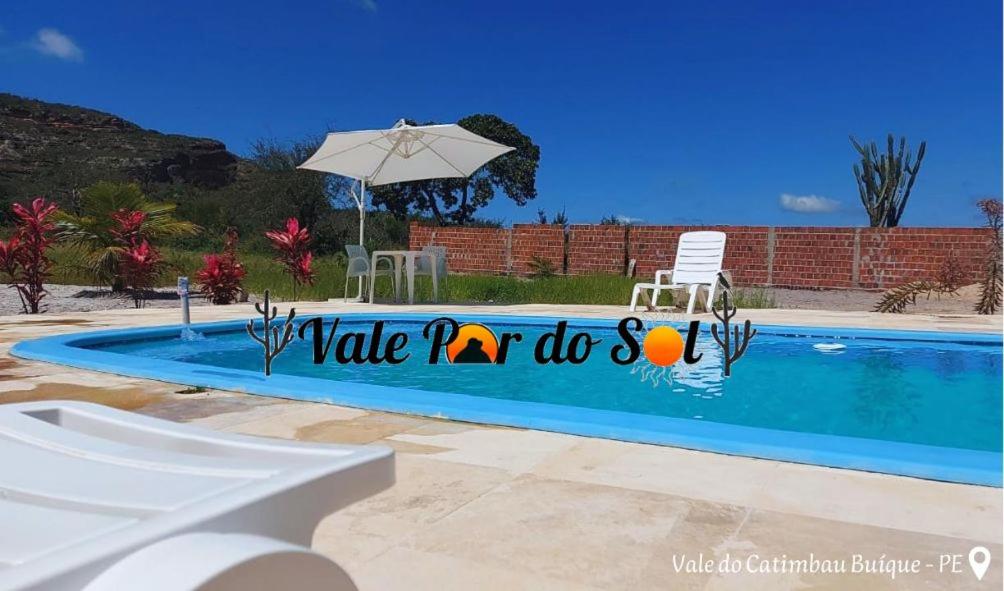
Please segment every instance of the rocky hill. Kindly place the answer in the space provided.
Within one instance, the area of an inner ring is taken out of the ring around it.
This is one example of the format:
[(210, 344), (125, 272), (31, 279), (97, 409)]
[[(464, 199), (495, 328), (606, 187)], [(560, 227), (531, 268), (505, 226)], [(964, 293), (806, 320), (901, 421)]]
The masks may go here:
[(0, 196), (19, 198), (41, 193), (55, 197), (100, 180), (134, 180), (146, 183), (177, 183), (212, 189), (234, 182), (240, 160), (217, 140), (169, 134), (148, 130), (114, 115), (90, 109), (46, 102), (0, 93)]

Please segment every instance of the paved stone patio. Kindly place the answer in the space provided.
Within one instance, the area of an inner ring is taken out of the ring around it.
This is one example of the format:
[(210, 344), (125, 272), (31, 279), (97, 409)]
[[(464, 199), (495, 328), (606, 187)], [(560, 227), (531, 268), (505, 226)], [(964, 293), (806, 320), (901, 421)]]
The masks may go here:
[[(313, 546), (345, 566), (362, 590), (407, 589), (591, 590), (922, 589), (1000, 589), (1002, 584), (1002, 501), (1000, 489), (952, 484), (535, 431), (468, 424), (219, 391), (187, 393), (185, 386), (97, 373), (13, 358), (7, 352), (16, 341), (55, 333), (116, 327), (176, 323), (178, 311), (149, 309), (30, 317), (0, 316), (0, 402), (64, 398), (87, 400), (220, 430), (309, 441), (388, 445), (397, 451), (397, 484), (390, 490), (327, 518), (317, 530)], [(920, 573), (891, 577), (887, 574), (682, 573), (676, 570), (673, 557), (702, 555), (707, 560), (783, 557), (851, 560), (855, 553), (867, 559), (921, 560)], [(783, 310), (754, 310), (742, 313), (758, 324), (879, 327), (959, 331), (1000, 331), (1000, 317), (893, 315)], [(624, 308), (593, 306), (401, 306), (321, 303), (299, 303), (300, 315), (344, 311), (421, 311), (622, 317)], [(194, 322), (255, 316), (249, 305), (192, 309)], [(981, 583), (970, 572), (966, 558), (974, 544), (989, 547), (994, 560)], [(964, 570), (956, 574), (938, 572), (939, 556), (962, 553)]]

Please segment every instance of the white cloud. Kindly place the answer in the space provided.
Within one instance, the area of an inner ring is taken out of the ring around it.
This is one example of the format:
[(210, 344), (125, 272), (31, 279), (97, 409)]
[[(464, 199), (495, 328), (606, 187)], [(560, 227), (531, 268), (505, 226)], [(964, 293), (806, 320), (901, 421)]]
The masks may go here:
[(354, 4), (367, 11), (372, 12), (377, 12), (378, 6), (375, 0), (352, 0)]
[(83, 51), (71, 38), (57, 30), (52, 28), (42, 28), (37, 33), (33, 45), (36, 50), (43, 54), (53, 56), (63, 60), (74, 61), (82, 61), (84, 55)]
[(836, 200), (824, 197), (813, 195), (798, 196), (785, 193), (780, 196), (779, 203), (782, 209), (799, 213), (807, 213), (811, 214), (820, 213), (831, 213), (837, 211), (840, 207), (840, 202)]
[(636, 224), (645, 221), (641, 218), (638, 218), (625, 215), (619, 214), (614, 217), (618, 223), (624, 225)]

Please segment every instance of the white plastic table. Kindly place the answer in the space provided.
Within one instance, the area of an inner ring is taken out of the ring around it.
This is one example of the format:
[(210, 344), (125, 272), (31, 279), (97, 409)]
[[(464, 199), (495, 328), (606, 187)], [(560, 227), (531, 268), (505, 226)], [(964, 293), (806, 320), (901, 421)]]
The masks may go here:
[[(400, 301), (402, 265), (404, 267), (407, 279), (408, 297), (408, 304), (414, 304), (414, 288), (415, 262), (418, 257), (424, 257), (428, 259), (430, 264), (434, 302), (438, 300), (438, 276), (437, 259), (435, 253), (428, 251), (404, 250), (381, 250), (372, 252), (371, 261), (371, 270), (375, 270), (378, 258), (383, 257), (391, 258), (394, 262), (395, 282), (396, 287), (395, 294), (395, 301)], [(371, 276), (369, 290), (369, 302), (374, 303), (375, 285), (375, 276)]]

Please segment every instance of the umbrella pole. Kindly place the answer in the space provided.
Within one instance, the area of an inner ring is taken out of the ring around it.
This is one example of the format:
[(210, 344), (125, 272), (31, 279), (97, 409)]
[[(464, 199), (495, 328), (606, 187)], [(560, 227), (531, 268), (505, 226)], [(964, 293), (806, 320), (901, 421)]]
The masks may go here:
[[(359, 245), (364, 247), (365, 208), (366, 210), (365, 183), (365, 179), (360, 179), (360, 194), (357, 203), (359, 211)], [(364, 302), (363, 285), (363, 276), (358, 277), (358, 292), (357, 299)], [(370, 280), (373, 281), (372, 270)]]

